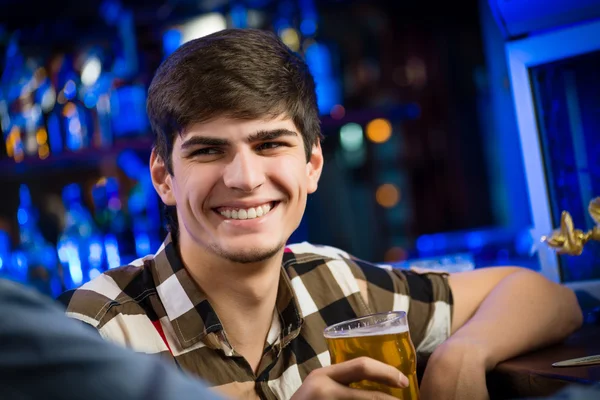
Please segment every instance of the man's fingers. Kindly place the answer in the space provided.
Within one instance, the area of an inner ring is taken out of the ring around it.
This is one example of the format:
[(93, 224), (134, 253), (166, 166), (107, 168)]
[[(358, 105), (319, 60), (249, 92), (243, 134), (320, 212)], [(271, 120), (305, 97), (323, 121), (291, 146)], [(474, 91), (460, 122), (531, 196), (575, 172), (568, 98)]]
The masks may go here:
[(322, 372), (327, 374), (331, 379), (344, 385), (363, 380), (368, 380), (394, 387), (407, 387), (409, 383), (408, 378), (394, 367), (368, 357), (362, 357), (347, 361), (342, 363), (323, 368)]
[(332, 397), (338, 400), (397, 400), (397, 398), (382, 392), (353, 389), (346, 386), (339, 385), (339, 389), (337, 387)]

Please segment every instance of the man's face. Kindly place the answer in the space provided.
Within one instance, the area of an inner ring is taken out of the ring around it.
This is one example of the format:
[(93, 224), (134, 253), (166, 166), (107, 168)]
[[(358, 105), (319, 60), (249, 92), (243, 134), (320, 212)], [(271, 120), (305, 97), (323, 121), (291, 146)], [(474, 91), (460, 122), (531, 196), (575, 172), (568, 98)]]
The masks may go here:
[(176, 205), (179, 224), (180, 250), (185, 253), (185, 244), (197, 246), (227, 260), (245, 263), (262, 261), (275, 255), (285, 244), (287, 240), (299, 224), (305, 209), (307, 195), (316, 190), (323, 163), (322, 151), (319, 145), (314, 146), (311, 158), (307, 163), (302, 136), (290, 119), (281, 117), (273, 120), (237, 120), (221, 118), (209, 122), (193, 124), (175, 140), (172, 156), (173, 176), (167, 173), (164, 163), (153, 153), (151, 164), (152, 177), (157, 191), (166, 205)]

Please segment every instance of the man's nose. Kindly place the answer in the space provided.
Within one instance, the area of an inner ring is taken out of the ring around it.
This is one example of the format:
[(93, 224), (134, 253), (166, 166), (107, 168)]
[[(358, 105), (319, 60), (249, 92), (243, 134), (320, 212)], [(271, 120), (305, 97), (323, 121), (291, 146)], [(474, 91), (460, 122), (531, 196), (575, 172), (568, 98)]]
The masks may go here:
[(223, 178), (225, 185), (229, 188), (236, 189), (245, 192), (251, 192), (262, 185), (264, 183), (265, 179), (263, 168), (258, 155), (247, 152), (238, 152), (231, 162), (226, 166)]

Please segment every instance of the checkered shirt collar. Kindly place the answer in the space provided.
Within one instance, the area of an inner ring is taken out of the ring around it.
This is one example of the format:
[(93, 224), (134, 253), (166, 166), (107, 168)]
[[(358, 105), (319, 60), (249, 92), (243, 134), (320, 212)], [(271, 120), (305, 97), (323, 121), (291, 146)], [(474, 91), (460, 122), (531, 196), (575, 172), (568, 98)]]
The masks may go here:
[[(222, 324), (203, 291), (196, 284), (185, 268), (179, 254), (175, 243), (169, 233), (155, 255), (152, 272), (157, 292), (182, 348), (188, 348), (201, 341), (214, 348), (223, 348), (224, 337)], [(298, 335), (303, 322), (296, 296), (293, 291), (289, 276), (282, 266), (280, 277), (276, 302), (276, 311), (280, 318), (281, 333), (275, 343), (283, 347)], [(293, 257), (293, 253), (287, 252), (284, 255), (284, 265), (287, 258)], [(273, 326), (279, 325), (274, 322)]]

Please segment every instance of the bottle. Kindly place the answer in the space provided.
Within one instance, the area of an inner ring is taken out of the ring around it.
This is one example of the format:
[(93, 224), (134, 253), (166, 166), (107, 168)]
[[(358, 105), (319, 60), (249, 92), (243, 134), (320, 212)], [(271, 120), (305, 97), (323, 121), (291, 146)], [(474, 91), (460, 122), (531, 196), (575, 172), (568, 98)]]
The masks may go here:
[(54, 297), (60, 294), (63, 290), (59, 274), (56, 250), (42, 235), (38, 225), (39, 217), (39, 212), (32, 202), (28, 185), (22, 184), (19, 191), (20, 201), (17, 216), (19, 227), (19, 233), (20, 245), (13, 254), (13, 273), (15, 280), (29, 284), (45, 294)]
[(101, 270), (103, 254), (102, 247), (102, 239), (90, 212), (83, 203), (80, 185), (73, 183), (64, 187), (62, 195), (66, 211), (64, 230), (60, 236), (57, 247), (59, 257), (63, 270), (63, 281), (66, 288), (71, 289), (76, 288), (99, 274)]

